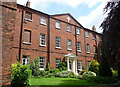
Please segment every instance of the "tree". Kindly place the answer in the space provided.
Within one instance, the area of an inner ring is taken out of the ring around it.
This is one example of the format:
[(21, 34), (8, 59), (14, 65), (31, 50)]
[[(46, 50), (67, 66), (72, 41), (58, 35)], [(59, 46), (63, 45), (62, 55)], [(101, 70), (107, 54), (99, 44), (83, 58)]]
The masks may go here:
[(109, 62), (113, 67), (115, 64), (115, 67), (118, 62), (119, 60), (120, 62), (120, 1), (118, 2), (114, 2), (115, 0), (112, 1), (112, 2), (108, 2), (104, 9), (105, 13), (108, 12), (109, 12), (107, 17), (106, 17), (101, 25), (101, 26), (103, 30), (103, 41), (104, 53), (105, 57), (109, 60)]
[(108, 2), (104, 9), (105, 13), (108, 12), (109, 12), (107, 17), (106, 17), (101, 25), (101, 26), (103, 30), (103, 39), (102, 37), (103, 41), (104, 53), (104, 57), (105, 57), (108, 62), (109, 60), (110, 65), (113, 66), (117, 66), (118, 62), (119, 64), (120, 58), (120, 1), (113, 0), (110, 2)]

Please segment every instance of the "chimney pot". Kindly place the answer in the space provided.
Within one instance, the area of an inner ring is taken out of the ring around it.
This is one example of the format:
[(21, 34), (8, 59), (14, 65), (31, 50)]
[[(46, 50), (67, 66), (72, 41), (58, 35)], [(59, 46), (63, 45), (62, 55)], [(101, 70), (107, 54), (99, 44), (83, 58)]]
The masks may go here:
[(95, 31), (96, 31), (95, 25), (93, 25), (92, 30)]
[(28, 0), (26, 4), (26, 7), (30, 7), (30, 1)]

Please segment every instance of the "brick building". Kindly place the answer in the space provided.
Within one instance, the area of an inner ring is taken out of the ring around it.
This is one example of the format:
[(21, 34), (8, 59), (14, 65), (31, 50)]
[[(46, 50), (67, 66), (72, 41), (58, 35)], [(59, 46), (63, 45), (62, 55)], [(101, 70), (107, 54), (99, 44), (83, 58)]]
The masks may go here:
[[(57, 68), (60, 61), (67, 61), (66, 56), (68, 54), (72, 56), (73, 54), (76, 58), (77, 56), (77, 66), (78, 70), (81, 70), (83, 65), (85, 65), (88, 67), (90, 62), (93, 58), (97, 59), (99, 57), (100, 53), (100, 49), (98, 46), (101, 41), (101, 34), (97, 33), (95, 28), (93, 25), (93, 30), (87, 29), (82, 26), (77, 20), (68, 13), (64, 14), (50, 15), (30, 8), (30, 2), (28, 1), (25, 7), (21, 5), (17, 4), (16, 18), (16, 22), (14, 37), (13, 53), (12, 58), (14, 58), (13, 61), (13, 63), (17, 61), (17, 60), (16, 56), (20, 56), (20, 60), (22, 64), (26, 64), (29, 63), (36, 58), (39, 57), (41, 61), (40, 64), (41, 70), (43, 70), (47, 63), (48, 60), (51, 68)], [(68, 59), (71, 60), (69, 65), (74, 65), (73, 62), (74, 57), (73, 59)], [(70, 68), (74, 66), (69, 66)], [(24, 14), (23, 16), (22, 18), (22, 14)], [(23, 22), (22, 20), (23, 17)], [(23, 24), (22, 26), (20, 25)], [(23, 10), (24, 8), (24, 12)], [(21, 30), (22, 28), (22, 32)]]
[[(84, 27), (72, 16), (68, 13), (64, 14), (50, 15), (34, 9), (30, 8), (30, 2), (28, 1), (26, 5), (26, 6), (14, 3), (11, 4), (7, 3), (7, 5), (2, 5), (2, 8), (8, 10), (4, 10), (4, 13), (2, 18), (8, 18), (8, 20), (3, 19), (6, 26), (4, 27), (3, 27), (5, 36), (2, 40), (3, 40), (3, 44), (2, 47), (4, 46), (9, 47), (9, 49), (7, 48), (2, 50), (6, 56), (2, 56), (3, 62), (8, 60), (10, 64), (2, 65), (8, 68), (4, 68), (3, 73), (8, 76), (9, 76), (9, 81), (5, 80), (3, 83), (7, 83), (5, 81), (10, 82), (10, 67), (11, 63), (13, 63), (17, 62), (17, 58), (19, 58), (21, 63), (24, 65), (25, 64), (30, 64), (32, 60), (39, 57), (40, 59), (40, 69), (43, 71), (48, 61), (50, 63), (50, 67), (55, 69), (58, 68), (58, 64), (62, 61), (67, 61), (68, 71), (72, 71), (76, 73), (81, 70), (82, 70), (82, 66), (84, 65), (88, 67), (91, 60), (94, 59), (100, 60), (100, 54), (101, 34), (96, 32), (96, 30), (94, 26), (93, 26), (92, 30), (88, 29)], [(4, 14), (8, 14), (9, 12), (9, 17)], [(6, 55), (6, 52), (8, 52), (8, 55)], [(4, 71), (8, 73), (4, 73), (4, 72)], [(12, 26), (8, 26), (8, 25), (10, 25)], [(9, 27), (5, 28), (7, 26)]]

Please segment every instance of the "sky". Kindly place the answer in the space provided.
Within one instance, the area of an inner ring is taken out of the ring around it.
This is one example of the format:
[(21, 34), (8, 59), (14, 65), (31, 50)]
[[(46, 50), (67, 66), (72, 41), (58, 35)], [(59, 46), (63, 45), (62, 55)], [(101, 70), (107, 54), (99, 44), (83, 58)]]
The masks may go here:
[[(105, 15), (103, 9), (109, 0), (29, 0), (31, 2), (30, 7), (34, 9), (38, 10), (51, 15), (56, 14), (69, 13), (82, 25), (86, 28), (91, 29), (92, 29), (92, 26), (95, 25), (97, 32), (101, 33), (102, 32), (102, 28), (101, 30), (100, 25), (103, 21), (106, 16), (107, 18), (107, 12)], [(22, 5), (26, 5), (26, 3), (28, 0), (17, 0), (17, 3)]]

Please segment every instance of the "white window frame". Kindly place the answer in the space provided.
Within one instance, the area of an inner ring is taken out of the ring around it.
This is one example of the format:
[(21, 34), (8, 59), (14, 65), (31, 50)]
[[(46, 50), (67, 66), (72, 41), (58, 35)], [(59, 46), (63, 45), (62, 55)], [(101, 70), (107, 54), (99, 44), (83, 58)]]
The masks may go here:
[[(26, 65), (29, 64), (30, 56), (28, 55), (23, 55), (22, 61), (22, 65)], [(25, 59), (25, 63), (23, 62)]]
[[(46, 35), (45, 34), (41, 33), (40, 34), (40, 46), (46, 46)], [(42, 36), (44, 35), (44, 37)]]
[(78, 27), (76, 30), (76, 34), (80, 35), (80, 29)]
[(89, 68), (91, 61), (87, 61), (87, 67)]
[[(45, 66), (45, 57), (40, 57), (40, 64), (40, 70), (44, 70)], [(44, 67), (42, 69), (41, 66)], [(42, 63), (44, 64), (42, 65), (41, 65)], [(41, 63), (41, 61), (42, 61), (42, 62)]]
[(96, 36), (94, 34), (93, 36), (93, 40), (96, 40)]
[(82, 69), (82, 60), (78, 60), (78, 70), (81, 71)]
[(69, 25), (67, 25), (67, 32), (71, 32), (71, 26)]
[(86, 48), (87, 53), (90, 53), (90, 45), (88, 44), (87, 43)]
[(60, 22), (56, 21), (56, 27), (57, 29), (61, 29), (61, 27), (59, 26), (61, 26)]
[(102, 40), (101, 36), (99, 36), (99, 40), (101, 43)]
[(61, 38), (60, 37), (56, 37), (56, 48), (61, 48)]
[[(25, 18), (25, 20), (32, 22), (32, 13), (26, 11)], [(31, 14), (31, 18), (27, 18), (26, 16), (27, 12), (29, 14)]]
[(80, 52), (81, 52), (81, 42), (77, 42), (77, 51)]
[(88, 39), (89, 35), (89, 32), (87, 30), (86, 32), (86, 36)]
[(46, 18), (45, 17), (41, 17), (40, 19), (40, 23), (44, 25), (48, 25), (46, 23)]
[(72, 40), (67, 40), (67, 48), (68, 50), (72, 50)]
[(61, 58), (56, 58), (56, 68), (59, 68), (59, 65), (61, 61)]

